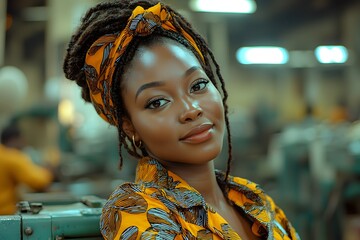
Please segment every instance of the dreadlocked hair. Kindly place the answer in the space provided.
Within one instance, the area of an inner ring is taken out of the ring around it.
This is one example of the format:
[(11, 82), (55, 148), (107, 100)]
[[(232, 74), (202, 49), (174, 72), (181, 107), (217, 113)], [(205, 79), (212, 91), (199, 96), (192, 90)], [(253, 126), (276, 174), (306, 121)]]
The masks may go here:
[[(140, 158), (147, 155), (145, 148), (138, 149), (121, 128), (124, 117), (128, 117), (121, 94), (122, 79), (137, 50), (140, 46), (149, 45), (156, 42), (162, 41), (163, 38), (169, 38), (181, 44), (193, 52), (198, 59), (207, 75), (215, 86), (219, 89), (218, 82), (219, 82), (223, 97), (222, 99), (224, 107), (225, 121), (227, 131), (228, 153), (227, 168), (225, 176), (225, 180), (227, 180), (231, 170), (232, 150), (230, 127), (228, 116), (228, 107), (226, 103), (228, 96), (223, 78), (220, 72), (220, 68), (206, 42), (193, 28), (189, 22), (182, 16), (170, 7), (166, 6), (173, 19), (173, 24), (179, 33), (168, 31), (158, 28), (150, 35), (143, 37), (138, 36), (133, 38), (118, 62), (113, 77), (113, 81), (111, 92), (112, 99), (116, 106), (116, 116), (118, 120), (117, 124), (119, 141), (120, 169), (123, 163), (122, 150), (122, 146), (126, 149), (129, 154), (137, 158)], [(90, 47), (97, 39), (106, 34), (115, 34), (121, 32), (126, 27), (127, 22), (133, 11), (138, 5), (145, 9), (150, 8), (158, 2), (153, 0), (119, 0), (117, 1), (103, 2), (88, 10), (88, 11), (81, 20), (81, 24), (70, 40), (64, 60), (63, 68), (66, 78), (75, 81), (82, 89), (82, 98), (86, 101), (91, 103), (90, 92), (83, 69), (87, 52)], [(203, 60), (199, 55), (187, 40), (180, 34), (183, 31), (187, 32), (194, 40), (203, 55)], [(215, 73), (212, 69), (215, 68)]]

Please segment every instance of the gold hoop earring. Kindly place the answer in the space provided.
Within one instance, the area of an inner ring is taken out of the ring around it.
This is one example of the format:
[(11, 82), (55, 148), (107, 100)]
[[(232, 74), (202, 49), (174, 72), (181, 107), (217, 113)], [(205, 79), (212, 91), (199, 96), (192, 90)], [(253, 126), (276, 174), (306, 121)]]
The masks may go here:
[(132, 138), (132, 142), (135, 147), (140, 149), (142, 145), (142, 142), (141, 139), (138, 147), (135, 141), (135, 137), (133, 134)]

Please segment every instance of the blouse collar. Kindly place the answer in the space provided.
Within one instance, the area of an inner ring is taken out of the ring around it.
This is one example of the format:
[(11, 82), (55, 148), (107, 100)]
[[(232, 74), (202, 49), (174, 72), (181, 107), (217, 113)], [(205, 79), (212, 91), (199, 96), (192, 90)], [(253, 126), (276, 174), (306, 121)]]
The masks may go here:
[(157, 193), (167, 198), (175, 204), (180, 207), (185, 208), (191, 208), (197, 206), (202, 206), (206, 205), (205, 201), (201, 194), (197, 190), (192, 187), (184, 180), (174, 173), (166, 169), (161, 163), (154, 159), (148, 158), (150, 157), (145, 157), (140, 160), (137, 167), (136, 175), (135, 179), (135, 183), (142, 184), (147, 188), (152, 188), (157, 189)]
[[(136, 172), (135, 183), (142, 184), (146, 187), (156, 188), (165, 191), (166, 197), (173, 201), (177, 205), (183, 208), (189, 208), (201, 205), (205, 206), (206, 204), (204, 199), (198, 191), (192, 187), (184, 180), (174, 173), (166, 169), (161, 163), (154, 159), (146, 157), (139, 161)], [(217, 181), (227, 197), (238, 206), (242, 206), (244, 201), (260, 207), (261, 206), (266, 207), (266, 201), (264, 192), (258, 185), (247, 180), (230, 176), (228, 182), (224, 182), (225, 173), (216, 169), (216, 175)]]

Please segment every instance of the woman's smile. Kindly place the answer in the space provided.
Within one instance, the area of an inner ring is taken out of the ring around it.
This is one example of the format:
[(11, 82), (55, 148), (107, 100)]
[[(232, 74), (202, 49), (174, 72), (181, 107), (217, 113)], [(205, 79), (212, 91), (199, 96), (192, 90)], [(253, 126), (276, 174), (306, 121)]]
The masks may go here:
[(191, 129), (185, 136), (180, 138), (180, 141), (183, 142), (187, 143), (196, 144), (202, 143), (210, 139), (213, 135), (213, 124), (209, 123), (203, 123)]

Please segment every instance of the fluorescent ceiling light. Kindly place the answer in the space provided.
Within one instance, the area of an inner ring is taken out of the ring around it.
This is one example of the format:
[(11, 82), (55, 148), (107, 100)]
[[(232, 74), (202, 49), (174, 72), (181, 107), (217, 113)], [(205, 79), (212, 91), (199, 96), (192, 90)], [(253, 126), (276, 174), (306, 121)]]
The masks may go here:
[(315, 55), (317, 59), (320, 63), (327, 64), (336, 63), (340, 64), (346, 62), (348, 58), (348, 52), (345, 46), (318, 46), (315, 50)]
[(236, 55), (237, 60), (242, 64), (284, 64), (288, 62), (288, 53), (286, 49), (279, 47), (273, 47), (260, 46), (256, 47), (244, 47), (237, 50)]
[(195, 11), (206, 12), (214, 12), (235, 13), (254, 13), (256, 10), (256, 3), (252, 0), (190, 0), (189, 4), (191, 9)]

